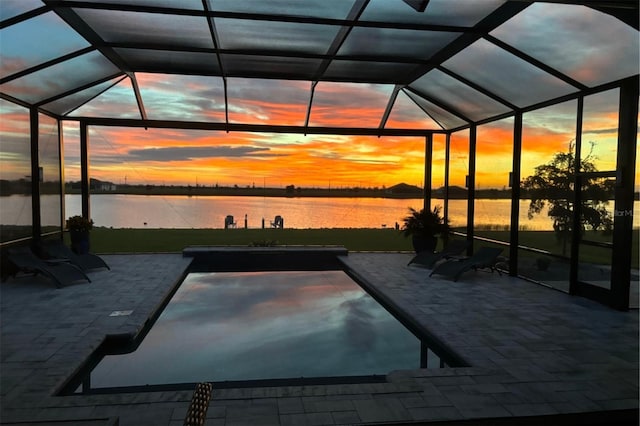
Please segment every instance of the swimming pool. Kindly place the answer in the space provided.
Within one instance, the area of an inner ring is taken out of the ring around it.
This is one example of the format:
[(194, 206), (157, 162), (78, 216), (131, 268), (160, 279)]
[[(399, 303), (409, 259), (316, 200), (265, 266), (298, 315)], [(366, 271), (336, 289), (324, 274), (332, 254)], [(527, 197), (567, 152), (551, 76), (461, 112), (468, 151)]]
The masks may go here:
[(63, 393), (93, 393), (192, 388), (195, 382), (213, 382), (215, 387), (258, 386), (271, 384), (381, 382), (390, 371), (401, 369), (432, 368), (446, 367), (450, 361), (435, 353), (425, 339), (420, 339), (382, 306), (343, 270), (281, 270), (237, 271), (235, 267), (231, 271), (213, 272), (198, 267), (188, 273), (156, 320), (139, 341), (122, 345), (105, 344)]

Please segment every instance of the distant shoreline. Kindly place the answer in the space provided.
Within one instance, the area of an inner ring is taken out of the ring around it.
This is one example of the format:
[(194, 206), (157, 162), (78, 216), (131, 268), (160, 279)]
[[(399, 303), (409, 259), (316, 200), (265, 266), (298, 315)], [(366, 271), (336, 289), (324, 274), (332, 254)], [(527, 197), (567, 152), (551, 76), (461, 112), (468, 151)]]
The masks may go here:
[[(233, 196), (240, 197), (270, 197), (293, 198), (382, 198), (416, 200), (423, 200), (423, 192), (395, 192), (389, 189), (345, 188), (330, 189), (324, 188), (296, 188), (292, 191), (287, 189), (273, 188), (194, 187), (164, 186), (151, 186), (147, 187), (141, 186), (119, 186), (115, 189), (90, 188), (91, 195), (125, 195), (207, 197)], [(476, 189), (474, 198), (480, 200), (511, 200), (511, 189)], [(453, 186), (449, 191), (449, 200), (467, 200), (467, 189)], [(30, 195), (26, 189), (14, 190), (3, 188), (0, 192), (0, 198), (12, 195)], [(431, 199), (445, 199), (443, 188), (431, 190)], [(67, 185), (64, 190), (66, 195), (79, 195), (83, 192), (78, 188)], [(49, 194), (54, 195), (59, 192), (50, 188), (43, 188), (42, 195)], [(520, 200), (530, 199), (525, 191), (521, 191)], [(640, 193), (636, 192), (633, 197), (635, 201), (640, 200)]]
[[(95, 191), (91, 190), (91, 195), (133, 195), (156, 196), (209, 196), (213, 197), (220, 196), (261, 197), (300, 198), (306, 197), (311, 198), (378, 198), (401, 199), (423, 199), (423, 194), (403, 194), (373, 193), (366, 191), (336, 191), (332, 190), (304, 191), (293, 193), (270, 191), (219, 191), (215, 192), (194, 190), (189, 192), (183, 191)], [(498, 197), (493, 196), (487, 197), (479, 196), (476, 191), (476, 199), (510, 199), (510, 196)], [(65, 192), (66, 194), (79, 195), (80, 191), (74, 190)], [(466, 199), (466, 196), (450, 196), (449, 199)], [(437, 199), (444, 198), (441, 194), (432, 194), (432, 197)]]
[[(225, 196), (256, 197), (270, 197), (293, 198), (307, 197), (326, 198), (384, 198), (407, 199), (422, 199), (422, 194), (387, 194), (378, 192), (360, 191), (350, 191), (326, 190), (304, 191), (288, 193), (283, 190), (249, 190), (245, 189), (233, 190), (203, 190), (194, 188), (193, 190), (146, 190), (138, 191), (134, 190), (130, 191), (123, 190), (109, 191), (92, 190), (90, 195), (134, 195), (157, 196), (212, 196), (210, 197)], [(81, 192), (77, 190), (65, 191), (66, 194), (80, 194)]]
[[(392, 189), (366, 188), (276, 188), (240, 187), (203, 187), (159, 186), (148, 185), (150, 186), (119, 186), (114, 189), (105, 190), (92, 188), (90, 194), (95, 195), (104, 194), (166, 196), (232, 196), (296, 198), (303, 197), (330, 198), (379, 198), (402, 199), (423, 199), (422, 191), (399, 192)], [(511, 199), (511, 190), (476, 190), (476, 198), (499, 199)], [(450, 189), (449, 199), (466, 199), (466, 190), (458, 187)], [(444, 198), (444, 193), (442, 189), (432, 191), (431, 198)], [(67, 186), (65, 194), (81, 194), (80, 189)]]
[[(327, 188), (297, 187), (293, 185), (278, 188), (272, 187), (241, 186), (165, 185), (144, 185), (118, 184), (90, 179), (90, 193), (95, 195), (104, 194), (138, 195), (177, 196), (230, 196), (298, 198), (302, 197), (331, 198), (378, 198), (401, 199), (423, 199), (424, 195), (423, 189), (417, 186), (402, 183), (387, 187), (347, 187)], [(14, 181), (0, 180), (0, 197), (12, 195), (28, 195), (31, 191), (31, 184), (26, 178)], [(467, 199), (468, 192), (466, 188), (458, 186), (450, 186), (445, 197), (445, 187), (431, 189), (430, 194), (431, 198), (438, 199), (450, 198), (454, 200)], [(502, 189), (495, 188), (475, 189), (473, 198), (480, 199), (511, 199), (512, 190), (504, 186)], [(39, 187), (42, 195), (59, 193), (59, 182), (45, 182)], [(81, 182), (67, 182), (64, 190), (66, 194), (81, 194)], [(527, 190), (520, 189), (520, 199), (529, 199)], [(637, 190), (633, 196), (636, 201), (640, 199), (640, 194)]]
[[(195, 187), (191, 189), (166, 187), (155, 187), (151, 189), (119, 189), (111, 191), (91, 189), (91, 195), (132, 195), (155, 196), (209, 196), (213, 197), (222, 196), (257, 197), (304, 198), (377, 198), (400, 199), (423, 199), (423, 193), (396, 193), (379, 190), (357, 189), (317, 189), (303, 188), (290, 193), (283, 189), (271, 188), (264, 189), (254, 188), (219, 188)], [(475, 199), (496, 200), (511, 199), (511, 190), (488, 189), (488, 190), (475, 190)], [(449, 200), (467, 200), (466, 191), (454, 190), (449, 193)], [(445, 199), (444, 194), (442, 190), (432, 190), (431, 199)], [(81, 190), (66, 188), (64, 194), (81, 195)], [(530, 200), (526, 193), (522, 193), (520, 200)], [(636, 192), (633, 197), (635, 201), (640, 200), (640, 193)], [(12, 194), (0, 194), (1, 196)]]

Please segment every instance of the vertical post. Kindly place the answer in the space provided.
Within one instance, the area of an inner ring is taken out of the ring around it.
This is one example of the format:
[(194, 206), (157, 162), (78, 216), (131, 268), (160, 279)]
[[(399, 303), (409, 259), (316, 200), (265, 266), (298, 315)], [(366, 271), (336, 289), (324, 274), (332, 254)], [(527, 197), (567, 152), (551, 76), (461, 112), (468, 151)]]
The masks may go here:
[(519, 215), (520, 211), (519, 206), (521, 193), (520, 189), (521, 171), (522, 136), (523, 126), (523, 115), (521, 111), (515, 113), (513, 141), (513, 154), (511, 180), (510, 184), (511, 188), (511, 210), (509, 256), (509, 274), (516, 277), (518, 273), (518, 256), (519, 234)]
[(31, 187), (32, 209), (32, 237), (34, 242), (36, 242), (40, 239), (41, 231), (40, 187), (40, 173), (39, 156), (39, 118), (37, 108), (30, 108), (30, 143), (31, 165)]
[(449, 214), (448, 215), (449, 195), (449, 188), (450, 152), (450, 147), (451, 133), (446, 133), (445, 150), (445, 159), (444, 182), (444, 186), (445, 190), (444, 195), (444, 202), (443, 213), (445, 220), (448, 224), (448, 220)]
[(428, 352), (429, 348), (421, 339), (420, 344), (420, 368), (428, 368)]
[(576, 134), (574, 156), (573, 172), (574, 177), (573, 186), (573, 210), (570, 255), (569, 294), (577, 294), (578, 290), (579, 249), (581, 237), (581, 229), (580, 225), (582, 196), (581, 191), (582, 182), (580, 174), (581, 166), (581, 148), (583, 120), (584, 102), (584, 97), (580, 96), (577, 101)]
[(90, 188), (89, 169), (88, 142), (88, 130), (86, 122), (82, 121), (80, 123), (80, 146), (81, 168), (81, 192), (82, 212), (82, 216), (90, 220)]
[(474, 212), (475, 190), (475, 177), (476, 161), (477, 127), (476, 125), (472, 125), (469, 130), (469, 167), (467, 205), (468, 207), (467, 212), (467, 240), (472, 243), (468, 250), (469, 254), (473, 253), (474, 224)]
[(634, 176), (636, 160), (638, 117), (639, 77), (635, 76), (624, 81), (620, 88), (618, 141), (617, 156), (614, 214), (613, 249), (615, 254), (612, 259), (611, 280), (611, 306), (617, 309), (624, 310), (629, 310), (629, 300), (632, 241), (634, 190)]
[(423, 203), (423, 208), (426, 210), (430, 210), (432, 193), (432, 166), (433, 136), (430, 132), (429, 134), (425, 136), (425, 153), (424, 176)]
[(61, 233), (64, 229), (65, 223), (65, 184), (64, 161), (64, 143), (63, 128), (62, 121), (58, 119), (57, 122), (58, 127), (59, 147), (59, 166), (60, 174), (59, 172), (60, 190), (60, 215)]

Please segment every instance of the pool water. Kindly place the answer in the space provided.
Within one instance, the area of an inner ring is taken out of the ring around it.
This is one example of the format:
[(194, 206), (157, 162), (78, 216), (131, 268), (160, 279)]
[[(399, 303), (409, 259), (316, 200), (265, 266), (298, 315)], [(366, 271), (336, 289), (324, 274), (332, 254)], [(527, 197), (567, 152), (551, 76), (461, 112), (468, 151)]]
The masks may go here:
[(137, 349), (133, 353), (105, 356), (90, 373), (90, 388), (101, 388), (188, 383), (208, 381), (213, 382), (322, 377), (384, 375), (393, 370), (420, 368), (421, 342), (344, 272), (333, 270), (328, 271), (228, 272), (189, 273), (184, 281)]

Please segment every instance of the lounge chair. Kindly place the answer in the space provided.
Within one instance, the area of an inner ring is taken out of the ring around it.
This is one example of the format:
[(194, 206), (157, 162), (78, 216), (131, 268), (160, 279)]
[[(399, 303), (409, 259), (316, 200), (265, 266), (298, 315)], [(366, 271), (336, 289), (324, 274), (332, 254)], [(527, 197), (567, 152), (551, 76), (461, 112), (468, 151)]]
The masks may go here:
[(93, 269), (105, 268), (110, 269), (106, 262), (100, 257), (92, 253), (78, 254), (73, 251), (59, 240), (49, 240), (41, 243), (40, 246), (43, 251), (48, 257), (58, 259), (68, 259), (69, 262), (85, 271)]
[(44, 260), (38, 257), (27, 247), (20, 247), (18, 248), (12, 248), (8, 250), (8, 259), (18, 270), (18, 272), (41, 274), (53, 280), (59, 288), (69, 283), (80, 280), (86, 280), (91, 283), (90, 278), (78, 267), (71, 264), (65, 259), (54, 259)]
[(284, 220), (283, 220), (282, 216), (278, 215), (277, 215), (271, 223), (271, 227), (274, 228), (282, 229)]
[(437, 262), (442, 259), (447, 259), (460, 254), (470, 246), (470, 242), (467, 240), (451, 240), (441, 251), (432, 253), (425, 251), (419, 253), (410, 260), (407, 266), (414, 264), (431, 270)]
[(493, 247), (481, 247), (470, 257), (460, 260), (452, 259), (444, 262), (436, 266), (432, 271), (429, 276), (436, 274), (452, 277), (456, 281), (465, 272), (469, 270), (488, 269), (492, 271), (497, 271), (500, 275), (500, 271), (496, 269), (495, 265), (498, 257), (504, 249)]
[(227, 229), (233, 228), (237, 228), (237, 224), (234, 219), (234, 216), (232, 215), (227, 215), (225, 218), (225, 223), (224, 228)]

